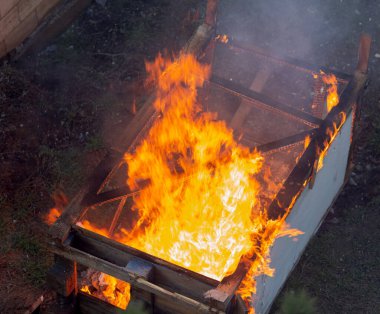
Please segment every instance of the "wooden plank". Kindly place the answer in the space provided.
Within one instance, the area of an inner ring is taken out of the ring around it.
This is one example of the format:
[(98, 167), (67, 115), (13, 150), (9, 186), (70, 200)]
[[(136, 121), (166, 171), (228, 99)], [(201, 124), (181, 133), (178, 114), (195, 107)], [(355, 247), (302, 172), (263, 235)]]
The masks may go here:
[(0, 17), (4, 17), (12, 8), (16, 6), (19, 0), (1, 0), (0, 3)]
[[(243, 125), (245, 120), (248, 116), (251, 110), (252, 106), (250, 102), (245, 99), (242, 99), (241, 103), (231, 120), (229, 124), (232, 129), (237, 130)], [(270, 76), (270, 71), (266, 68), (261, 68), (255, 77), (249, 89), (257, 92), (261, 92)]]
[(56, 256), (56, 261), (52, 268), (47, 272), (47, 282), (50, 287), (55, 291), (61, 295), (67, 297), (71, 295), (75, 291), (76, 287), (76, 281), (75, 262), (70, 261), (59, 256)]
[(249, 312), (249, 311), (245, 303), (242, 298), (238, 295), (237, 297), (236, 295), (236, 301), (235, 310), (234, 314), (248, 314)]
[(92, 296), (82, 292), (78, 293), (78, 306), (81, 314), (119, 314), (126, 313), (128, 312), (124, 309), (119, 308), (111, 304), (101, 300), (93, 296)]
[(331, 73), (335, 75), (339, 81), (347, 83), (352, 77), (352, 75), (324, 67), (324, 66), (315, 65), (307, 63), (307, 62), (288, 57), (282, 56), (278, 56), (269, 51), (260, 48), (249, 43), (241, 42), (234, 39), (230, 39), (228, 43), (220, 46), (224, 49), (229, 49), (232, 51), (245, 51), (249, 53), (257, 55), (269, 60), (279, 65), (284, 65), (289, 67), (294, 68), (301, 72), (309, 73), (311, 75), (314, 73), (319, 73), (320, 69), (327, 73)]
[(153, 266), (152, 264), (139, 259), (131, 259), (128, 263), (125, 270), (149, 281), (152, 279), (153, 275)]
[(198, 27), (194, 35), (193, 35), (185, 46), (183, 50), (184, 52), (193, 54), (194, 55), (198, 57), (206, 46), (214, 33), (214, 28), (211, 26), (205, 23), (204, 23)]
[(82, 200), (87, 192), (87, 188), (85, 187), (78, 192), (76, 196), (72, 199), (65, 210), (55, 223), (51, 226), (49, 230), (49, 234), (54, 241), (59, 241), (63, 242), (67, 237), (70, 231), (71, 225), (75, 224), (81, 213), (83, 211)]
[(109, 235), (113, 235), (116, 225), (120, 217), (122, 211), (125, 205), (127, 198), (128, 197), (123, 197), (120, 201), (114, 215), (110, 226), (108, 230)]
[(61, 0), (42, 0), (39, 5), (35, 8), (37, 17), (39, 21), (42, 21), (47, 15)]
[(215, 26), (216, 22), (216, 17), (218, 4), (218, 0), (208, 0), (207, 3), (206, 14), (205, 19), (205, 23), (211, 26)]
[[(61, 1), (61, 4), (57, 3), (56, 7), (51, 13), (48, 18), (43, 21), (30, 36), (28, 40), (24, 42), (22, 49), (20, 49), (14, 57), (15, 60), (19, 59), (23, 54), (41, 49), (48, 41), (57, 36), (69, 27), (75, 19), (91, 4), (92, 0), (69, 0), (65, 1)], [(45, 11), (47, 13), (53, 8), (41, 2), (41, 8), (37, 7), (36, 14), (40, 22), (42, 18), (41, 12)], [(52, 2), (57, 2), (57, 0), (53, 0)]]
[(220, 77), (213, 76), (210, 81), (214, 85), (245, 99), (253, 106), (280, 113), (290, 118), (304, 123), (314, 128), (319, 127), (323, 120), (315, 117), (307, 113), (290, 106), (278, 102), (262, 94), (260, 94), (236, 83), (232, 82)]
[(234, 273), (229, 276), (224, 278), (220, 284), (215, 288), (208, 291), (204, 294), (205, 298), (209, 299), (211, 304), (215, 305), (219, 309), (224, 309), (228, 307), (235, 296), (237, 290), (245, 276), (248, 269), (243, 262), (240, 262), (237, 268)]
[(10, 10), (9, 10), (5, 16), (0, 20), (0, 40), (4, 40), (7, 35), (19, 25), (20, 21), (17, 6), (15, 6)]
[(311, 137), (316, 133), (317, 129), (311, 129), (313, 130), (309, 130), (298, 133), (297, 134), (282, 138), (278, 140), (272, 142), (257, 146), (257, 150), (263, 153), (265, 153), (270, 152), (274, 150), (276, 151), (293, 145), (304, 141), (307, 136)]
[(15, 28), (10, 32), (4, 38), (7, 49), (8, 53), (9, 52), (21, 44), (30, 33), (33, 30), (37, 27), (38, 23), (38, 21), (36, 15), (34, 11), (32, 11), (29, 15), (19, 22)]
[(109, 261), (117, 265), (125, 267), (131, 260), (136, 258), (142, 261), (146, 261), (154, 264), (154, 279), (157, 284), (162, 285), (166, 285), (172, 289), (194, 297), (203, 298), (203, 293), (217, 286), (219, 282), (213, 279), (208, 278), (204, 276), (150, 255), (146, 253), (104, 237), (93, 232), (75, 226), (73, 231), (74, 239), (72, 246), (87, 253)]
[(18, 4), (18, 9), (20, 20), (21, 21), (25, 19), (30, 13), (34, 11), (34, 9), (44, 0), (20, 0)]
[(125, 267), (118, 266), (110, 262), (79, 250), (70, 246), (62, 246), (56, 245), (52, 247), (52, 251), (56, 254), (60, 255), (70, 260), (76, 261), (80, 264), (108, 274), (124, 281), (128, 282), (133, 286), (135, 286), (143, 290), (154, 294), (173, 303), (179, 309), (185, 308), (192, 309), (194, 313), (222, 313), (222, 312), (202, 303), (176, 292), (172, 292), (166, 289), (148, 281), (147, 280), (127, 271)]
[(368, 67), (369, 57), (371, 45), (372, 40), (370, 35), (368, 34), (362, 34), (360, 38), (358, 53), (358, 58), (357, 71), (364, 73), (368, 73)]
[(40, 295), (37, 299), (24, 313), (25, 314), (33, 314), (39, 313), (40, 307), (44, 300), (44, 296), (42, 295)]

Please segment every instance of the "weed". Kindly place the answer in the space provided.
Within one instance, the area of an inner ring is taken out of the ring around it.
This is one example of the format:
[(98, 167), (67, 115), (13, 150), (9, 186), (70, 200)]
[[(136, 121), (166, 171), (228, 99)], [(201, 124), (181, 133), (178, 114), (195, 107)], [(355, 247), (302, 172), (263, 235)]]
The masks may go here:
[(20, 266), (23, 270), (28, 281), (33, 285), (38, 287), (43, 285), (45, 282), (47, 265), (44, 259), (43, 258), (41, 263), (40, 259), (35, 258), (31, 259), (27, 258), (22, 261)]
[(296, 292), (292, 291), (286, 293), (283, 297), (282, 302), (280, 308), (280, 314), (313, 314), (317, 313), (315, 305), (316, 300), (308, 295), (305, 290), (301, 290)]
[(26, 254), (30, 256), (36, 256), (40, 254), (42, 249), (41, 245), (38, 242), (34, 237), (24, 233), (20, 232), (16, 233), (12, 236), (13, 247), (21, 250)]

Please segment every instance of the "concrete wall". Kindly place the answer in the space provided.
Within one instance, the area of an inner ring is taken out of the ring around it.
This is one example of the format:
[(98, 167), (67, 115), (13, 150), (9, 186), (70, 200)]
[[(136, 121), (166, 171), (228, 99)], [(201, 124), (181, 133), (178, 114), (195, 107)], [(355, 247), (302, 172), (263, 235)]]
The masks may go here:
[(36, 28), (43, 20), (52, 8), (54, 8), (61, 0), (0, 0), (0, 58), (7, 54), (22, 43)]
[(257, 292), (254, 296), (254, 306), (256, 314), (262, 314), (268, 312), (272, 303), (282, 287), (290, 273), (300, 258), (310, 239), (318, 229), (327, 211), (334, 201), (344, 182), (345, 173), (349, 154), (352, 119), (352, 114), (350, 114), (333, 142), (330, 146), (327, 155), (325, 156), (323, 168), (317, 173), (312, 190), (306, 187), (299, 197), (286, 220), (292, 228), (297, 228), (305, 233), (299, 236), (297, 241), (288, 237), (277, 239), (271, 251), (271, 266), (276, 269), (274, 277), (262, 276), (257, 278)]

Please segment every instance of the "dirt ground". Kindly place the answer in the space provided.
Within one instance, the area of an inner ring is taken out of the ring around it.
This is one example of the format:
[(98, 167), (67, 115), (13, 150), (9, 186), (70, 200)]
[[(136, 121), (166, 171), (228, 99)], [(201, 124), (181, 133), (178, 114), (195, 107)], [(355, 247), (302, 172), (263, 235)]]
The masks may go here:
[[(44, 241), (47, 228), (43, 221), (44, 215), (54, 204), (50, 196), (57, 191), (63, 191), (69, 198), (73, 196), (96, 164), (113, 143), (115, 136), (132, 119), (131, 106), (134, 101), (138, 105), (143, 101), (144, 61), (153, 59), (159, 51), (166, 53), (177, 52), (194, 30), (204, 13), (204, 1), (188, 0), (136, 0), (132, 1), (112, 0), (104, 6), (93, 3), (70, 28), (37, 53), (25, 56), (16, 62), (5, 62), (0, 68), (0, 276), (0, 313), (21, 313), (41, 294), (46, 292), (45, 271), (52, 262)], [(370, 61), (370, 83), (364, 98), (360, 140), (355, 157), (356, 165), (352, 177), (316, 236), (312, 240), (284, 288), (283, 292), (305, 289), (316, 300), (319, 313), (380, 313), (380, 256), (379, 252), (380, 198), (380, 80), (377, 74), (380, 69), (380, 3), (374, 0), (313, 0), (258, 1), (240, 0), (233, 1), (221, 0), (217, 30), (241, 41), (251, 42), (276, 54), (289, 56), (349, 73), (355, 68), (359, 34), (364, 31), (372, 35), (373, 43)], [(278, 300), (272, 310), (274, 314), (278, 308)]]

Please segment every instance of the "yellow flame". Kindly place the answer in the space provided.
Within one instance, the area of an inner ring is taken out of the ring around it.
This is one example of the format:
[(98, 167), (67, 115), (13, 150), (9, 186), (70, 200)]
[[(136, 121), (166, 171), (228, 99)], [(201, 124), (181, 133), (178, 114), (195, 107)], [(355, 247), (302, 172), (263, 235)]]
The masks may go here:
[(308, 134), (305, 138), (304, 143), (304, 150), (306, 150), (306, 149), (309, 145), (311, 141), (311, 138)]
[(222, 36), (222, 34), (218, 34), (215, 39), (218, 41), (219, 41), (226, 44), (227, 42), (228, 44), (229, 39), (227, 35), (223, 34)]
[(85, 293), (93, 296), (102, 300), (106, 301), (111, 304), (122, 309), (126, 309), (130, 300), (130, 284), (126, 282), (120, 280), (104, 273), (98, 272), (94, 272), (88, 271), (86, 281), (90, 280), (92, 282), (89, 284), (83, 284), (80, 290)]
[(346, 115), (344, 112), (340, 112), (341, 120), (339, 126), (334, 122), (333, 125), (333, 129), (327, 129), (327, 132), (328, 138), (324, 143), (324, 149), (319, 152), (319, 156), (317, 170), (318, 171), (323, 168), (323, 162), (326, 155), (331, 144), (334, 140), (335, 139), (346, 120)]
[[(150, 82), (154, 82), (157, 88), (154, 106), (161, 115), (155, 122), (144, 139), (134, 152), (125, 154), (124, 159), (128, 166), (128, 179), (127, 183), (132, 190), (142, 189), (133, 196), (134, 205), (132, 209), (138, 213), (138, 217), (131, 228), (122, 228), (112, 236), (115, 240), (175, 264), (220, 281), (226, 276), (234, 272), (241, 261), (252, 276), (260, 273), (273, 274), (269, 265), (268, 252), (276, 238), (285, 233), (284, 219), (269, 219), (263, 205), (260, 201), (260, 195), (272, 199), (271, 191), (274, 184), (269, 177), (269, 171), (263, 168), (264, 157), (260, 153), (239, 145), (234, 139), (232, 130), (227, 127), (225, 121), (217, 121), (215, 114), (202, 111), (202, 106), (197, 103), (197, 90), (209, 76), (209, 66), (200, 64), (192, 55), (182, 54), (175, 60), (166, 60), (159, 55), (153, 64), (149, 62), (146, 66)], [(81, 226), (109, 237), (108, 232), (92, 225), (87, 221), (83, 221)], [(139, 183), (149, 179), (150, 184), (142, 188)], [(252, 291), (243, 293), (249, 299)], [(258, 180), (259, 175), (264, 184), (260, 184)], [(245, 292), (250, 288), (245, 283)]]
[(333, 74), (327, 74), (322, 71), (321, 70), (321, 74), (322, 80), (328, 87), (327, 91), (328, 93), (326, 101), (327, 107), (327, 112), (330, 112), (332, 108), (334, 108), (339, 102), (338, 88), (338, 84), (336, 76)]

